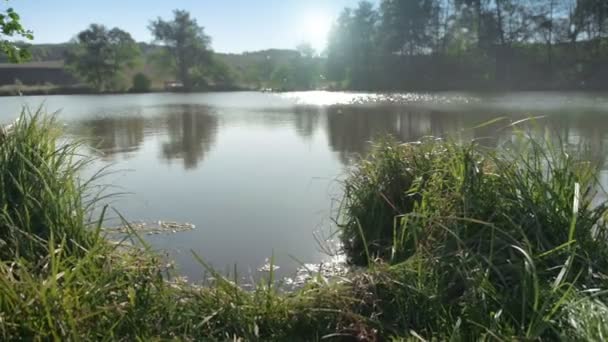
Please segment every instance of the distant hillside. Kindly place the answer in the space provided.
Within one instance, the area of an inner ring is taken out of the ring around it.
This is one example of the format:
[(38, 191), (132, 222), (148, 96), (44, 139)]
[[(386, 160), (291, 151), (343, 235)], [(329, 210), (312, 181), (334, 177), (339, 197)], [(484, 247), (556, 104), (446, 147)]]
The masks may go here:
[[(39, 62), (54, 61), (63, 60), (65, 57), (65, 53), (71, 44), (67, 43), (63, 43), (61, 44), (45, 44), (33, 45), (28, 48), (32, 56), (31, 62)], [(0, 63), (7, 63), (8, 61), (4, 54), (0, 54)]]
[[(32, 85), (50, 83), (61, 85), (67, 85), (77, 81), (63, 69), (66, 54), (70, 46), (70, 42), (60, 44), (47, 44), (33, 45), (29, 47), (32, 56), (31, 61), (21, 64), (9, 64), (4, 56), (0, 56), (0, 85), (14, 84), (15, 82)], [(216, 53), (215, 58), (228, 66), (233, 72), (238, 83), (257, 87), (264, 78), (268, 79), (277, 66), (286, 64), (299, 54), (294, 50), (270, 49), (256, 52), (246, 52), (242, 54)], [(153, 60), (155, 55), (162, 47), (158, 45), (138, 43), (143, 55), (144, 65), (140, 69), (152, 78), (156, 86), (161, 86), (166, 77), (170, 77), (156, 70)], [(40, 77), (36, 77), (37, 73)]]
[(216, 57), (223, 61), (235, 70), (243, 72), (251, 68), (258, 67), (262, 67), (266, 63), (271, 63), (276, 65), (287, 64), (292, 59), (298, 56), (298, 52), (294, 50), (271, 49), (253, 52), (247, 52), (240, 54), (216, 53)]

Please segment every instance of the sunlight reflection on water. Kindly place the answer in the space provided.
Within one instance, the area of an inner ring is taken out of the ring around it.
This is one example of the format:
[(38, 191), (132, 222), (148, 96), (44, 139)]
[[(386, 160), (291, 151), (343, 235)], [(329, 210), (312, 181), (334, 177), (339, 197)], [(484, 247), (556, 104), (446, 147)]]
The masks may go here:
[(396, 93), (392, 94), (340, 92), (315, 91), (309, 92), (294, 92), (286, 93), (279, 95), (283, 98), (294, 102), (298, 105), (325, 106), (336, 105), (366, 105), (389, 104), (434, 104), (438, 105), (457, 104), (468, 104), (480, 102), (479, 98), (469, 95), (454, 93), (437, 93), (433, 94), (429, 93)]

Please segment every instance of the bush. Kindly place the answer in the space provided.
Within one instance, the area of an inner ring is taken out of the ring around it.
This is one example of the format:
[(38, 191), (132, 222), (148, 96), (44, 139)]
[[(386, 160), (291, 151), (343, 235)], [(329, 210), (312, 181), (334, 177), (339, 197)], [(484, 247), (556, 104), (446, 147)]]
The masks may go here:
[(137, 73), (137, 74), (133, 76), (133, 85), (131, 91), (134, 92), (149, 92), (151, 88), (151, 80), (145, 74), (141, 73)]
[(346, 252), (352, 262), (360, 265), (393, 264), (374, 291), (386, 303), (383, 310), (387, 316), (400, 318), (399, 326), (416, 331), (426, 338), (446, 338), (435, 333), (448, 331), (458, 325), (459, 336), (467, 340), (491, 333), (515, 339), (557, 338), (563, 328), (556, 318), (575, 294), (589, 288), (606, 288), (608, 271), (607, 225), (604, 219), (608, 211), (606, 203), (594, 204), (596, 189), (600, 188), (595, 171), (586, 163), (576, 160), (560, 149), (530, 140), (522, 140), (523, 148), (485, 150), (473, 144), (460, 144), (429, 139), (419, 144), (399, 144), (384, 140), (374, 148), (369, 158), (359, 163), (345, 183), (346, 189), (341, 218), (342, 238)]

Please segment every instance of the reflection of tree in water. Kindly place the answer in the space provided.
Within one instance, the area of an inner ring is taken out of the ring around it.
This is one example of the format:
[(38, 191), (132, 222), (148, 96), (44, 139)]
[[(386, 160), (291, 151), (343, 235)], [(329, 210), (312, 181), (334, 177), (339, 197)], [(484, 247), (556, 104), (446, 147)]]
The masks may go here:
[(327, 113), (327, 127), (329, 138), (329, 144), (334, 151), (339, 153), (340, 160), (345, 164), (349, 164), (351, 160), (355, 155), (364, 153), (369, 147), (369, 142), (374, 138), (380, 135), (387, 134), (391, 134), (396, 135), (397, 129), (397, 114), (390, 110), (375, 108), (367, 108), (352, 106), (341, 106), (328, 108)]
[(144, 139), (144, 118), (139, 117), (117, 118), (102, 118), (84, 121), (81, 125), (83, 127), (77, 131), (81, 132), (83, 131), (87, 132), (87, 143), (94, 149), (103, 153), (103, 158), (112, 158), (118, 154), (123, 154), (137, 151), (141, 145)]
[(163, 143), (162, 150), (162, 156), (168, 160), (182, 159), (186, 169), (196, 168), (199, 162), (204, 158), (206, 153), (210, 150), (216, 138), (218, 127), (218, 122), (217, 118), (209, 113), (209, 108), (201, 106), (194, 106), (184, 105), (182, 106), (177, 106), (174, 111), (165, 116), (166, 120), (169, 142)]
[(414, 141), (428, 135), (443, 136), (447, 132), (457, 132), (462, 126), (461, 117), (456, 115), (446, 115), (424, 109), (407, 108), (394, 106), (376, 107), (354, 106), (343, 106), (329, 108), (327, 114), (329, 141), (332, 149), (339, 153), (341, 162), (349, 164), (354, 156), (367, 152), (373, 139), (389, 134), (401, 141), (406, 142)]
[[(605, 113), (585, 113), (577, 115), (559, 114), (552, 116), (548, 124), (549, 128), (549, 133), (555, 145), (563, 145), (568, 146), (569, 152), (578, 155), (584, 159), (592, 162), (603, 170), (608, 169), (606, 161), (608, 146), (608, 118)], [(543, 131), (537, 133), (540, 138), (546, 136), (547, 132)], [(537, 132), (539, 127), (536, 127)]]
[(305, 138), (311, 138), (317, 128), (319, 123), (320, 113), (320, 107), (294, 107), (295, 118), (294, 119), (294, 125), (297, 133), (301, 136)]

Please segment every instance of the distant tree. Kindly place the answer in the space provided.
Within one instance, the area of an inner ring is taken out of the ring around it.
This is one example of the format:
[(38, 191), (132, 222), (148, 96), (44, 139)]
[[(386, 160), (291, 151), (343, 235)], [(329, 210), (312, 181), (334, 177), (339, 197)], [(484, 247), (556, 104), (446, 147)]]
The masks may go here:
[(579, 33), (583, 33), (586, 35), (585, 39), (595, 39), (608, 36), (608, 1), (604, 0), (577, 0), (575, 15)]
[(352, 22), (352, 9), (346, 8), (340, 15), (338, 19), (331, 29), (329, 36), (327, 50), (327, 59), (326, 70), (329, 81), (342, 82), (347, 80), (349, 67), (351, 66), (352, 62)]
[(537, 6), (533, 14), (532, 19), (535, 24), (535, 40), (538, 40), (546, 44), (546, 51), (547, 55), (546, 60), (547, 77), (552, 77), (553, 71), (554, 47), (555, 43), (558, 43), (563, 40), (564, 34), (559, 32), (565, 26), (570, 26), (568, 22), (561, 18), (558, 17), (559, 13), (567, 13), (568, 10), (565, 3), (559, 0), (539, 0)]
[(298, 52), (300, 57), (304, 58), (311, 59), (315, 56), (316, 52), (315, 50), (310, 43), (306, 42), (304, 42), (295, 47)]
[(299, 90), (308, 90), (315, 89), (321, 80), (321, 59), (316, 57), (316, 53), (309, 43), (302, 43), (297, 48), (297, 53), (283, 63), (276, 65), (270, 77), (269, 86), (275, 89), (286, 91)]
[(119, 87), (118, 80), (125, 68), (134, 66), (140, 54), (139, 48), (129, 33), (116, 28), (109, 30), (104, 25), (92, 24), (88, 29), (79, 33), (74, 42), (74, 47), (67, 54), (66, 62), (68, 67), (81, 77), (88, 83), (100, 91), (109, 90), (113, 90)]
[(133, 82), (132, 88), (131, 88), (133, 92), (146, 92), (150, 91), (151, 87), (151, 83), (152, 83), (149, 77), (142, 73), (138, 73), (133, 76)]
[(213, 62), (211, 63), (208, 71), (209, 75), (209, 78), (213, 81), (214, 85), (222, 87), (231, 86), (235, 84), (237, 77), (234, 70), (227, 64), (223, 61), (217, 58), (213, 58)]
[(385, 42), (384, 47), (391, 53), (397, 53), (401, 55), (412, 55), (429, 51), (432, 47), (431, 24), (436, 17), (437, 12), (436, 2), (432, 0), (413, 0), (407, 1), (383, 0), (380, 6), (380, 11), (382, 18), (382, 30)]
[(477, 42), (477, 46), (480, 50), (485, 47), (485, 44), (488, 40), (488, 32), (492, 31), (487, 24), (487, 20), (489, 13), (488, 7), (491, 0), (454, 0), (456, 7), (459, 11), (458, 15), (459, 19), (466, 19), (461, 21), (461, 23), (467, 23), (462, 27), (474, 32), (475, 32)]
[(205, 34), (203, 27), (198, 25), (196, 19), (192, 18), (189, 12), (180, 10), (174, 10), (174, 18), (170, 21), (166, 21), (160, 18), (150, 23), (149, 28), (156, 42), (162, 43), (174, 62), (177, 80), (181, 81), (184, 85), (186, 89), (191, 89), (196, 86), (195, 78), (201, 79), (200, 75), (203, 71), (212, 61), (211, 38)]
[(312, 46), (308, 43), (303, 43), (297, 46), (298, 55), (293, 58), (290, 62), (293, 75), (293, 88), (300, 90), (308, 90), (316, 88), (320, 77), (320, 66), (315, 57), (316, 52)]
[(31, 31), (25, 29), (21, 24), (21, 17), (12, 8), (8, 8), (5, 12), (0, 12), (0, 51), (7, 55), (9, 61), (17, 63), (30, 58), (30, 54), (28, 50), (17, 44), (13, 41), (7, 39), (10, 38), (19, 37), (28, 40), (33, 40), (33, 35)]
[(362, 1), (354, 11), (351, 25), (353, 25), (351, 39), (352, 55), (350, 71), (350, 81), (352, 86), (357, 89), (370, 89), (374, 75), (376, 61), (376, 57), (378, 50), (378, 22), (380, 18), (372, 3), (367, 1)]
[(375, 56), (378, 48), (378, 25), (379, 15), (371, 2), (361, 1), (356, 9), (345, 9), (339, 17), (330, 34), (327, 52), (327, 69), (328, 79), (334, 81), (346, 81), (349, 86), (357, 89), (370, 87), (370, 83), (376, 62)]
[(291, 91), (295, 90), (294, 71), (291, 65), (287, 64), (284, 64), (277, 67), (273, 72), (271, 76), (270, 83), (273, 89), (281, 91)]
[(334, 86), (352, 89), (396, 90), (419, 89), (443, 89), (456, 87), (482, 89), (489, 86), (500, 89), (519, 88), (536, 88), (543, 89), (591, 87), (605, 89), (608, 77), (606, 62), (608, 55), (608, 0), (377, 0), (375, 4), (362, 0), (356, 8), (346, 8), (332, 27), (328, 40), (326, 74)]

